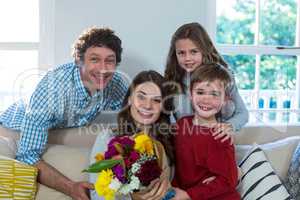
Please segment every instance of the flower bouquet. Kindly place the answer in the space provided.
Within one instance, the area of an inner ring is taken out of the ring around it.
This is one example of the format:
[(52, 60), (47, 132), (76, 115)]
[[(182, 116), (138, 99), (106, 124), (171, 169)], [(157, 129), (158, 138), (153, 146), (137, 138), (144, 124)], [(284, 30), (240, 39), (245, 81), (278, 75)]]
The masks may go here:
[[(162, 170), (159, 164), (159, 160), (155, 151), (155, 144), (159, 142), (153, 140), (147, 135), (141, 132), (134, 137), (124, 136), (119, 136), (112, 138), (108, 144), (107, 151), (102, 154), (100, 153), (95, 156), (96, 162), (91, 165), (82, 172), (98, 173), (98, 177), (95, 185), (95, 189), (98, 195), (103, 197), (107, 200), (114, 199), (116, 195), (127, 195), (133, 192), (138, 191), (149, 185), (152, 180), (160, 177)], [(170, 199), (175, 196), (175, 192), (171, 187), (163, 199), (166, 200)]]

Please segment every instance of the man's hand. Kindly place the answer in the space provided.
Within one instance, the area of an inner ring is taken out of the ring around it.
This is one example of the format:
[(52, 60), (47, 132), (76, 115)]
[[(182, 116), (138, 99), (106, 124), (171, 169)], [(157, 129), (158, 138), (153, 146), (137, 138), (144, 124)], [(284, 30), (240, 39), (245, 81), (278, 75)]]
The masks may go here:
[(89, 200), (88, 193), (88, 189), (94, 189), (93, 185), (89, 183), (85, 182), (75, 182), (71, 180), (67, 177), (65, 176), (56, 169), (47, 163), (42, 160), (35, 164), (38, 169), (38, 180), (40, 183), (45, 185), (51, 188), (61, 192), (71, 197), (76, 200)]
[(90, 190), (94, 189), (94, 188), (93, 184), (86, 182), (74, 182), (71, 188), (70, 195), (74, 200), (89, 200), (88, 190)]

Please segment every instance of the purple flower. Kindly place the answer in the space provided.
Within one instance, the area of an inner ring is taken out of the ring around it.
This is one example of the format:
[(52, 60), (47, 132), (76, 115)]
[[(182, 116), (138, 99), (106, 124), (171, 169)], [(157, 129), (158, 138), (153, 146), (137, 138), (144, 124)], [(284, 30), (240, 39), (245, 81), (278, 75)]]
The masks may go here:
[(118, 179), (120, 182), (125, 183), (126, 183), (127, 179), (126, 181), (125, 172), (125, 171), (122, 165), (120, 164), (117, 165), (112, 169), (115, 175)]
[[(121, 155), (125, 154), (129, 152), (133, 149), (135, 143), (134, 140), (127, 136), (117, 136), (110, 140), (109, 144), (108, 145), (108, 149), (105, 153), (105, 159), (109, 159), (116, 155), (122, 154)], [(117, 146), (118, 148), (115, 147)]]
[(129, 156), (125, 158), (125, 163), (126, 167), (130, 168), (133, 163), (137, 161), (140, 157), (139, 153), (136, 151), (132, 151)]

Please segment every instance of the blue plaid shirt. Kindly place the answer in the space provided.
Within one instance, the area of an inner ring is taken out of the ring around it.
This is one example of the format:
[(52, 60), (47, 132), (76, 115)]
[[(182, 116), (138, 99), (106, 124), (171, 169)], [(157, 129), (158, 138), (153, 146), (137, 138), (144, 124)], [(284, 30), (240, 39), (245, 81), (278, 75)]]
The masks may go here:
[(44, 151), (48, 138), (48, 130), (51, 128), (56, 128), (77, 127), (85, 125), (92, 121), (102, 110), (117, 110), (121, 108), (122, 102), (128, 88), (128, 84), (121, 78), (120, 74), (116, 72), (106, 88), (97, 92), (92, 96), (89, 95), (82, 82), (80, 76), (80, 70), (74, 63), (70, 63), (58, 67), (48, 72), (39, 83), (31, 97), (28, 105), (22, 101), (14, 104), (7, 109), (4, 113), (0, 115), (0, 124), (5, 127), (20, 131), (21, 133), (16, 159), (29, 164), (33, 164), (39, 161), (41, 155)]

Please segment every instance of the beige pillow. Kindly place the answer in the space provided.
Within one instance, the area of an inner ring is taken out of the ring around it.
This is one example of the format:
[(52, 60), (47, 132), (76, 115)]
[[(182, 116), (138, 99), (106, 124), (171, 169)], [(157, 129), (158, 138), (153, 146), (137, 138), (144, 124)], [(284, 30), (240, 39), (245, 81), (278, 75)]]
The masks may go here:
[[(43, 156), (43, 159), (48, 163), (57, 169), (63, 174), (72, 180), (77, 181), (87, 181), (88, 179), (86, 173), (81, 173), (81, 171), (87, 167), (89, 158), (90, 150), (87, 148), (71, 147), (64, 145), (50, 145), (46, 151)], [(53, 200), (53, 199), (57, 200), (72, 199), (61, 193), (49, 188), (43, 185), (39, 185), (39, 189), (38, 190), (36, 199), (39, 200)]]
[[(292, 136), (294, 137), (289, 137), (284, 139), (269, 143), (259, 145), (260, 147), (264, 152), (265, 153), (268, 160), (277, 174), (281, 179), (282, 180), (284, 180), (287, 174), (288, 169), (292, 155), (296, 147), (300, 140), (300, 136)], [(246, 154), (252, 147), (252, 145), (236, 145), (236, 158), (238, 162), (239, 163)]]
[(16, 148), (15, 150), (16, 146), (15, 148), (16, 145), (13, 142), (13, 140), (7, 137), (4, 137), (0, 135), (0, 155), (10, 158), (15, 158)]
[(37, 181), (36, 183), (37, 173), (38, 169), (34, 167), (4, 156), (0, 156), (0, 199), (11, 199), (15, 200), (22, 199), (26, 199), (28, 200), (35, 199), (35, 195), (37, 187)]

